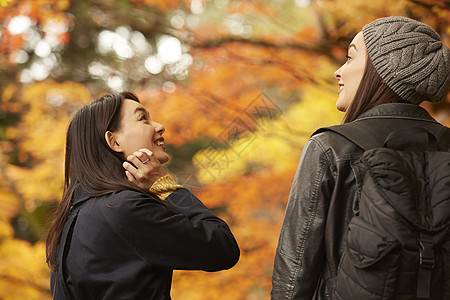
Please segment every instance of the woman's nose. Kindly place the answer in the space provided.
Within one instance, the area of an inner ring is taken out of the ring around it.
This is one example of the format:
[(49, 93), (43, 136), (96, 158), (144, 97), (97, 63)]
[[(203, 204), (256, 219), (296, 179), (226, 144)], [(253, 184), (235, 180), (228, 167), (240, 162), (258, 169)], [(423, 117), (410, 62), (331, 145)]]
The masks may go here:
[(156, 122), (154, 122), (155, 131), (159, 133), (159, 134), (163, 134), (165, 131), (165, 127), (163, 125)]
[(339, 80), (341, 77), (341, 73), (342, 65), (339, 69), (334, 72), (334, 74), (335, 78)]

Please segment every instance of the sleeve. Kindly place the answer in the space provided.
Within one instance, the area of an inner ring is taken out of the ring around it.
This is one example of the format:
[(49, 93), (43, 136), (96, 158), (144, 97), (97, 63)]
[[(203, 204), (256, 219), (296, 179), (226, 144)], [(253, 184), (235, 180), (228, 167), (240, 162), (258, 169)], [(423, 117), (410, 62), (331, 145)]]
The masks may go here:
[(150, 192), (154, 193), (159, 199), (164, 200), (174, 191), (180, 188), (184, 187), (178, 184), (172, 179), (171, 175), (168, 174), (164, 176), (155, 181), (150, 189)]
[(272, 280), (272, 300), (287, 299), (312, 299), (320, 280), (326, 259), (324, 247), (324, 238), (326, 218), (328, 210), (329, 201), (333, 189), (332, 184), (333, 179), (330, 166), (330, 159), (327, 152), (317, 141), (310, 139), (303, 150), (293, 182), (285, 213), (275, 257), (274, 268)]
[(227, 224), (215, 215), (198, 199), (185, 188), (174, 190), (166, 199), (168, 206), (164, 205), (149, 195), (132, 191), (123, 191), (113, 195), (109, 201), (109, 205), (102, 208), (103, 215), (113, 229), (143, 260), (154, 267), (174, 269), (216, 271), (230, 268), (236, 264), (239, 259), (240, 251), (237, 243)]

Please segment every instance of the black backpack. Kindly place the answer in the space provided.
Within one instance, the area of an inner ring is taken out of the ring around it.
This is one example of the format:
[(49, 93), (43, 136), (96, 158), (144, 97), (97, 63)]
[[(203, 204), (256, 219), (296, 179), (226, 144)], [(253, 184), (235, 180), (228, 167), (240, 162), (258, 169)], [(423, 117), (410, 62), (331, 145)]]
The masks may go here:
[[(422, 128), (409, 128), (392, 132), (381, 147), (374, 137), (369, 136), (359, 127), (350, 123), (345, 125), (329, 127), (321, 131), (330, 130), (343, 135), (365, 151), (357, 165), (365, 175), (361, 188), (360, 198), (357, 209), (348, 226), (344, 252), (341, 258), (334, 287), (333, 298), (350, 300), (357, 299), (450, 299), (450, 151), (450, 130), (444, 126), (436, 136)], [(437, 139), (443, 141), (438, 145)]]

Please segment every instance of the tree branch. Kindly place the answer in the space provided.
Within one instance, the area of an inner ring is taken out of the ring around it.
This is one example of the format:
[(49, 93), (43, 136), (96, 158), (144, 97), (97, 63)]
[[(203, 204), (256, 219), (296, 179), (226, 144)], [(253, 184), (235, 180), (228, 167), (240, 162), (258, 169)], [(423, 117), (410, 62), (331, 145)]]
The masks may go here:
[(284, 43), (276, 43), (270, 42), (266, 40), (254, 39), (246, 39), (239, 37), (229, 37), (231, 36), (195, 42), (190, 45), (194, 48), (203, 49), (208, 49), (219, 48), (229, 44), (237, 43), (275, 49), (293, 49), (321, 54), (333, 59), (334, 58), (331, 52), (331, 46), (314, 44), (310, 45), (299, 43), (292, 43), (288, 42)]

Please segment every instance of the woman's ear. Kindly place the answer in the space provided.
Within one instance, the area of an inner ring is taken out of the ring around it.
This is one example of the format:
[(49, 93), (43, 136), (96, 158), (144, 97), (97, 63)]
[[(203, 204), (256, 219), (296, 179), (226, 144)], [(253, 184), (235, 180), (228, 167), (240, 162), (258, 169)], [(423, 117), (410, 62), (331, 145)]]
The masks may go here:
[(110, 131), (107, 131), (105, 134), (105, 139), (108, 145), (113, 151), (118, 152), (123, 152), (123, 150), (116, 138), (115, 134)]

